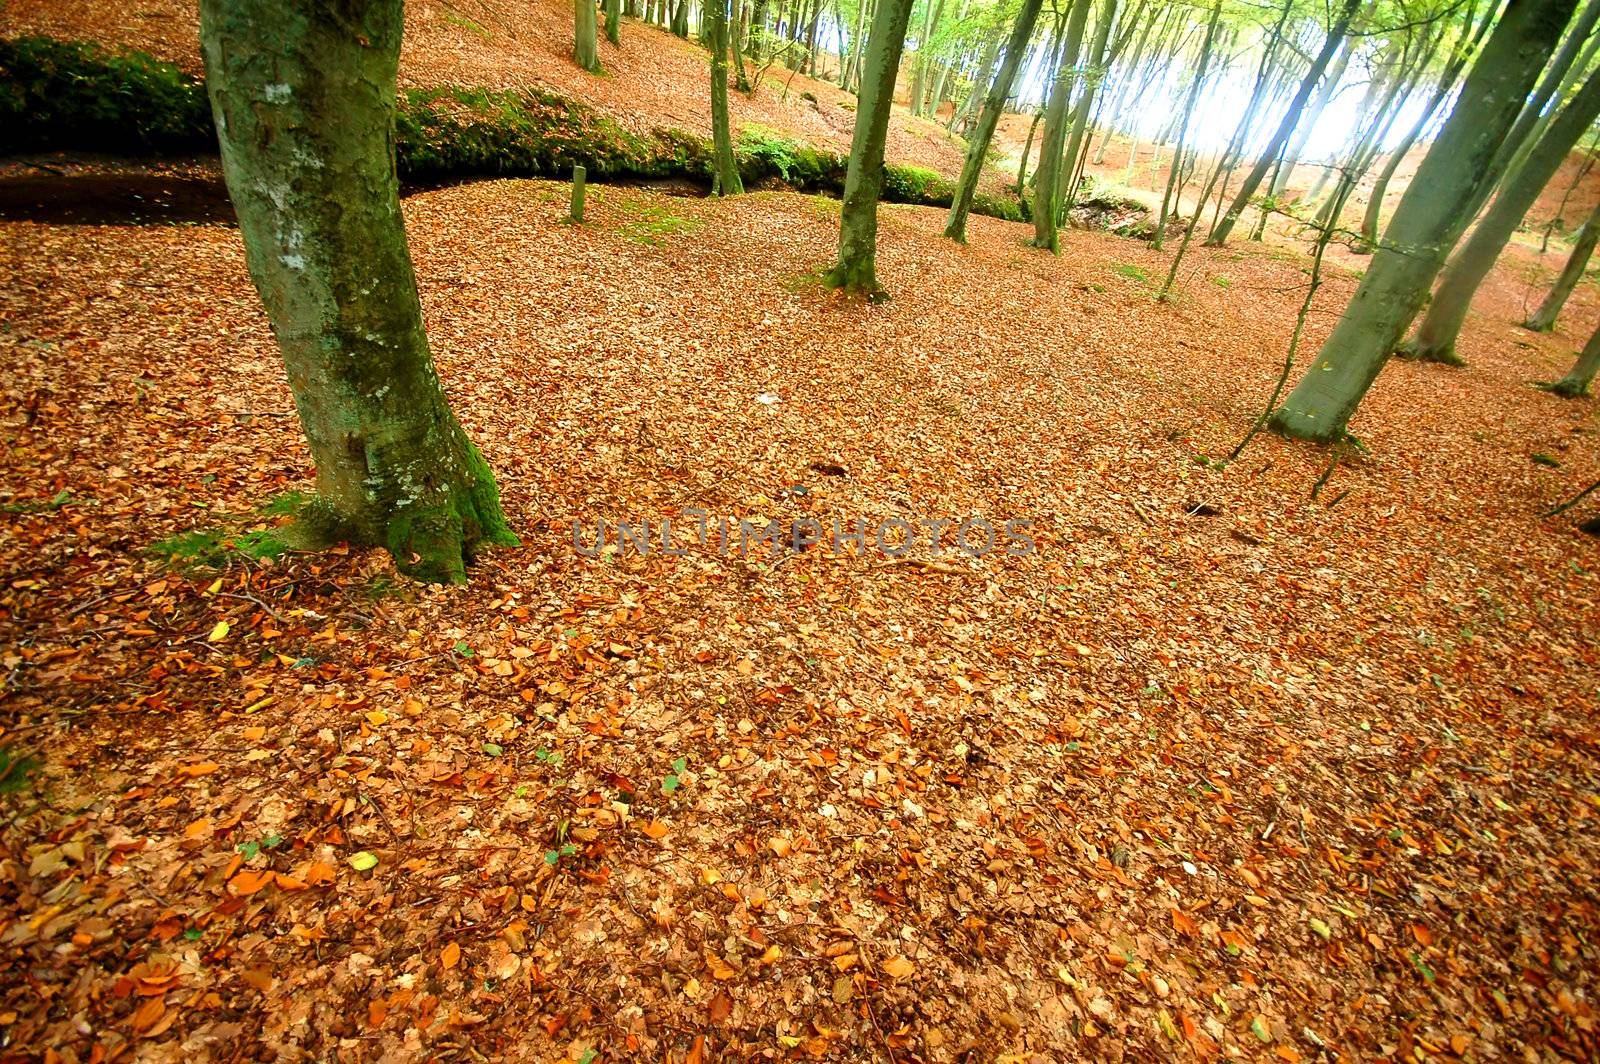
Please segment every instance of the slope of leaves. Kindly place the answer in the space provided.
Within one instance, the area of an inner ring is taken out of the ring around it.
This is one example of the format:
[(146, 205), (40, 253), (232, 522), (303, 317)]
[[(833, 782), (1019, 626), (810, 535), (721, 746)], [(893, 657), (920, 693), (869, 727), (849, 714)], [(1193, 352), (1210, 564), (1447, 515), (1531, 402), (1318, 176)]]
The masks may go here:
[[(496, 469), (523, 548), (488, 555), (462, 590), (407, 585), (377, 552), (258, 557), (279, 494), (310, 487), (310, 469), (276, 353), (230, 228), (0, 225), (0, 341), (9, 468), (0, 544), (3, 746), (44, 759), (37, 785), (7, 801), (0, 867), (0, 1013), (10, 1053), (165, 1058), (926, 1059), (1214, 1058), (1595, 1056), (1598, 544), (1536, 513), (1600, 474), (1593, 408), (1525, 387), (1563, 367), (1575, 336), (1518, 334), (1509, 323), (1524, 282), (1501, 275), (1469, 331), (1471, 371), (1391, 366), (1354, 427), (1367, 440), (1310, 499), (1327, 454), (1265, 438), (1226, 472), (1197, 463), (1237, 440), (1275, 378), (1305, 260), (1278, 250), (1194, 251), (1178, 305), (1149, 299), (1164, 260), (1134, 242), (1077, 233), (1060, 260), (1023, 246), (1021, 227), (979, 218), (965, 247), (940, 239), (937, 211), (885, 207), (879, 271), (896, 298), (880, 308), (833, 297), (803, 279), (832, 255), (835, 205), (786, 193), (697, 202), (613, 187), (593, 190), (588, 224), (567, 226), (561, 185), (507, 180), (421, 193), (405, 203), (431, 338), (457, 411)], [(726, 557), (682, 537), (697, 508), (737, 518), (1030, 517), (1040, 550), (1028, 557), (935, 555)], [(577, 554), (570, 522), (673, 517), (684, 557)], [(1319, 297), (1310, 341), (1322, 337), (1353, 283), (1341, 272)], [(175, 565), (151, 548), (200, 529), (210, 545)], [(1581, 333), (1597, 310), (1586, 286), (1569, 325)]]

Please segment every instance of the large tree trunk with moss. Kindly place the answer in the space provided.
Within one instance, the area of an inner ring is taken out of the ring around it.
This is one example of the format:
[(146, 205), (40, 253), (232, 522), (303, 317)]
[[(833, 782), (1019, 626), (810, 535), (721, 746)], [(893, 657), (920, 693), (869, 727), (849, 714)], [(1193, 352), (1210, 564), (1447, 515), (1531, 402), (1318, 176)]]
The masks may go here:
[(1518, 169), (1508, 176), (1490, 208), (1444, 270), (1442, 282), (1415, 334), (1399, 351), (1404, 357), (1461, 365), (1455, 346), (1474, 294), (1532, 205), (1600, 112), (1600, 73), (1595, 73), (1548, 127)]
[(703, 10), (711, 52), (711, 103), (714, 157), (714, 178), (713, 193), (719, 195), (735, 195), (744, 192), (734, 153), (730, 131), (728, 97), (728, 37), (727, 0), (707, 0)]
[(574, 57), (577, 64), (583, 69), (592, 73), (599, 73), (601, 68), (598, 53), (597, 30), (597, 20), (595, 0), (575, 0), (575, 22)]
[(451, 412), (431, 359), (399, 204), (394, 152), (398, 60), (403, 21), (401, 0), (347, 0), (335, 6), (310, 0), (201, 0), (202, 45), (225, 178), (238, 216), (250, 274), (267, 310), (317, 469), (317, 495), (302, 524), (322, 537), (387, 547), (401, 570), (424, 580), (461, 582), (467, 560), (482, 544), (516, 544), (501, 511), (494, 476)]
[(1583, 277), (1596, 246), (1600, 239), (1600, 204), (1597, 204), (1577, 235), (1573, 248), (1553, 287), (1539, 307), (1524, 323), (1524, 327), (1534, 331), (1547, 332), (1552, 330), (1559, 315), (1569, 297)]
[(1574, 365), (1567, 375), (1559, 381), (1544, 386), (1548, 391), (1570, 398), (1577, 398), (1587, 395), (1591, 384), (1600, 366), (1600, 329), (1597, 329), (1580, 353)]
[(886, 297), (876, 278), (875, 263), (878, 206), (884, 179), (884, 154), (896, 79), (913, 0), (878, 0), (861, 72), (856, 117), (841, 209), (839, 259), (823, 280), (826, 286), (864, 293), (873, 301)]
[(1330, 442), (1343, 438), (1347, 424), (1422, 303), (1445, 258), (1471, 218), (1467, 211), (1488, 176), (1486, 171), (1570, 17), (1576, 0), (1510, 0), (1496, 29), (1463, 86), (1455, 108), (1406, 191), (1359, 286), (1310, 369), (1271, 419), (1272, 428), (1291, 437)]
[(1077, 73), (1078, 58), (1092, 0), (1075, 0), (1068, 19), (1062, 53), (1046, 109), (1038, 163), (1034, 181), (1035, 190), (1032, 207), (1035, 234), (1032, 242), (1034, 246), (1059, 254), (1059, 200), (1064, 155), (1068, 128), (1069, 103)]
[(966, 223), (974, 200), (993, 136), (1026, 56), (1027, 46), (1042, 6), (1042, 0), (1024, 0), (1006, 45), (999, 72), (988, 89), (987, 96), (969, 140), (965, 162), (953, 200), (944, 235), (963, 243), (966, 238)]
[(1359, 6), (1361, 0), (1346, 0), (1322, 47), (1302, 81), (1279, 125), (1237, 192), (1227, 211), (1212, 229), (1206, 240), (1207, 246), (1221, 246), (1225, 243), (1236, 221), (1246, 208), (1278, 156), (1285, 148), (1296, 127), (1300, 123), (1303, 110), (1344, 41), (1350, 22)]

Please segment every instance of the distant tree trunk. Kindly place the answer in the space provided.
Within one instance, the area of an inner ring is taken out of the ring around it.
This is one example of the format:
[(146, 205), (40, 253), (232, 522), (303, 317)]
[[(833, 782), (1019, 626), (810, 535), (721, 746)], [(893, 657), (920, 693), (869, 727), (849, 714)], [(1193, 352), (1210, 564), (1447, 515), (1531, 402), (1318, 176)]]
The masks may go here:
[(1347, 43), (1333, 63), (1323, 84), (1314, 100), (1302, 115), (1295, 134), (1285, 151), (1283, 164), (1278, 171), (1270, 188), (1269, 195), (1275, 199), (1281, 197), (1323, 112), (1336, 94), (1349, 62), (1351, 50)]
[(622, 14), (622, 5), (621, 0), (605, 0), (605, 32), (607, 38), (613, 46), (620, 46), (620, 26)]
[(876, 277), (875, 264), (878, 204), (883, 184), (885, 146), (899, 64), (913, 0), (878, 0), (864, 59), (851, 149), (842, 204), (838, 261), (823, 279), (827, 286), (866, 294), (871, 301), (887, 298)]
[(1038, 167), (1035, 178), (1035, 192), (1032, 212), (1035, 232), (1033, 245), (1059, 255), (1059, 226), (1060, 180), (1068, 128), (1068, 104), (1076, 74), (1077, 61), (1092, 0), (1074, 0), (1068, 21), (1062, 55), (1047, 106)]
[[(1583, 348), (1570, 371), (1559, 381), (1543, 386), (1548, 391), (1569, 398), (1577, 398), (1587, 395), (1591, 384), (1600, 366), (1600, 329), (1597, 329)], [(1600, 524), (1595, 530), (1600, 531)]]
[(728, 97), (728, 62), (729, 42), (727, 4), (730, 0), (707, 0), (702, 14), (706, 21), (711, 53), (711, 102), (714, 166), (713, 194), (723, 196), (741, 194), (744, 190), (734, 153), (730, 131)]
[(920, 116), (923, 112), (923, 99), (933, 60), (931, 44), (943, 12), (944, 0), (927, 0), (917, 50), (913, 64), (913, 77), (908, 104), (912, 114)]
[(1590, 75), (1583, 88), (1557, 116), (1516, 171), (1508, 175), (1492, 205), (1445, 268), (1442, 282), (1413, 338), (1398, 352), (1407, 357), (1456, 365), (1464, 364), (1454, 349), (1473, 296), (1542, 190), (1600, 113), (1600, 71)]
[(1273, 428), (1286, 436), (1328, 442), (1343, 438), (1348, 422), (1422, 303), (1448, 252), (1471, 219), (1466, 210), (1488, 178), (1487, 169), (1571, 15), (1576, 0), (1509, 0), (1496, 28), (1464, 84), (1455, 107), (1403, 197), (1353, 297), (1311, 367), (1270, 420)]
[(317, 497), (303, 516), (302, 527), (324, 539), (385, 546), (401, 571), (427, 581), (463, 582), (465, 562), (484, 544), (513, 545), (492, 473), (451, 412), (431, 359), (399, 204), (393, 145), (403, 16), (401, 0), (347, 0), (336, 7), (310, 0), (203, 0), (200, 14), (207, 85), (220, 143), (224, 175), (237, 213), (250, 274), (267, 310), (317, 470)]
[(1152, 243), (1155, 250), (1162, 249), (1169, 213), (1181, 213), (1181, 202), (1174, 202), (1174, 193), (1178, 186), (1188, 127), (1199, 95), (1203, 85), (1215, 42), (1216, 32), (1223, 0), (1215, 0), (1197, 62), (1197, 67), (1178, 124), (1177, 137), (1167, 182)]
[(1000, 41), (996, 38), (991, 38), (985, 47), (970, 89), (958, 107), (953, 107), (948, 130), (954, 131), (972, 115), (975, 106), (979, 106), (986, 97), (990, 86), (994, 78), (996, 65), (1000, 54)]
[(869, 4), (869, 0), (858, 0), (856, 20), (850, 46), (850, 57), (840, 81), (840, 86), (846, 91), (853, 91), (857, 82), (865, 40)]
[(1122, 102), (1134, 77), (1140, 69), (1139, 65), (1144, 53), (1150, 34), (1159, 21), (1160, 11), (1153, 6), (1147, 19), (1142, 20), (1142, 27), (1124, 76), (1119, 79), (1105, 115), (1104, 131), (1092, 158), (1093, 165), (1103, 165), (1106, 148), (1116, 128), (1120, 115)]
[(767, 20), (770, 0), (754, 0), (752, 14), (746, 34), (746, 54), (755, 59), (763, 58), (761, 39), (766, 34)]
[(825, 6), (824, 0), (817, 0), (812, 13), (807, 36), (806, 55), (802, 61), (802, 71), (815, 74), (817, 69), (818, 55), (817, 40), (819, 25)]
[(1017, 178), (1016, 189), (1019, 198), (1024, 198), (1029, 158), (1038, 128), (1045, 112), (1041, 109), (1036, 111), (1030, 124), (1028, 133), (1021, 156)]
[(575, 0), (575, 37), (574, 56), (577, 63), (581, 68), (592, 73), (600, 72), (601, 67), (598, 55), (596, 6), (594, 0)]
[(673, 10), (670, 29), (675, 36), (685, 39), (689, 37), (689, 21), (688, 0), (677, 0), (677, 4)]
[(1600, 205), (1598, 203), (1579, 231), (1571, 252), (1553, 287), (1539, 307), (1524, 323), (1524, 327), (1537, 332), (1551, 331), (1567, 300), (1583, 277), (1600, 236)]
[(1299, 122), (1307, 102), (1343, 43), (1349, 24), (1362, 0), (1346, 0), (1330, 30), (1321, 50), (1307, 72), (1272, 138), (1236, 193), (1227, 211), (1213, 228), (1206, 241), (1208, 246), (1221, 246), (1225, 243), (1235, 223), (1266, 176), (1278, 154), (1285, 146)]
[[(967, 219), (980, 181), (985, 160), (1007, 98), (1011, 95), (1042, 5), (1042, 0), (1024, 0), (1007, 42), (999, 72), (991, 84), (968, 143), (968, 149), (944, 232), (944, 236), (965, 243)], [(1025, 147), (1023, 167), (1027, 166)], [(1033, 141), (1030, 128), (1029, 145)]]
[(1104, 75), (1103, 69), (1110, 32), (1115, 19), (1118, 0), (1101, 0), (1101, 8), (1090, 53), (1089, 67), (1078, 95), (1073, 116), (1072, 128), (1064, 158), (1061, 187), (1057, 201), (1063, 207), (1069, 207), (1077, 201), (1077, 176), (1080, 158), (1084, 150), (1090, 115), (1100, 82)]

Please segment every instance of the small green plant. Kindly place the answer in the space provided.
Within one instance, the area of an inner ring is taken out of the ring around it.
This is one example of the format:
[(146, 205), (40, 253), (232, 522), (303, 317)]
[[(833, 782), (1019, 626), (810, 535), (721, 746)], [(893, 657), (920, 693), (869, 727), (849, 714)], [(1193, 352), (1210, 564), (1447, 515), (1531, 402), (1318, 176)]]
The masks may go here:
[(238, 555), (253, 561), (282, 555), (290, 549), (290, 545), (271, 530), (232, 532), (222, 527), (179, 533), (152, 545), (147, 552), (180, 569), (225, 569), (230, 555)]
[(15, 514), (45, 513), (54, 512), (71, 505), (97, 504), (97, 500), (75, 498), (69, 490), (64, 489), (48, 500), (28, 500), (0, 505), (0, 512)]
[(673, 761), (672, 771), (664, 779), (662, 785), (662, 793), (669, 796), (673, 795), (680, 786), (687, 769), (687, 758), (679, 757)]
[(470, 18), (447, 9), (444, 13), (445, 20), (452, 25), (465, 29), (486, 41), (492, 41), (492, 34), (484, 27)]
[(1545, 452), (1534, 452), (1531, 456), (1531, 460), (1536, 464), (1552, 468), (1560, 468), (1562, 464), (1561, 461)]
[[(669, 213), (663, 205), (646, 205), (635, 211), (632, 217), (620, 227), (625, 238), (637, 243), (657, 247), (664, 245), (670, 237), (680, 234), (693, 232), (704, 226), (700, 220), (679, 217)], [(633, 207), (631, 203), (624, 207)]]
[(567, 841), (570, 824), (568, 820), (563, 819), (557, 826), (554, 839), (555, 847), (547, 851), (544, 856), (544, 862), (547, 866), (556, 867), (563, 858), (576, 855), (577, 851), (575, 844)]
[(1121, 276), (1131, 279), (1142, 284), (1150, 284), (1150, 279), (1146, 271), (1140, 266), (1133, 264), (1120, 264), (1115, 267), (1115, 272)]

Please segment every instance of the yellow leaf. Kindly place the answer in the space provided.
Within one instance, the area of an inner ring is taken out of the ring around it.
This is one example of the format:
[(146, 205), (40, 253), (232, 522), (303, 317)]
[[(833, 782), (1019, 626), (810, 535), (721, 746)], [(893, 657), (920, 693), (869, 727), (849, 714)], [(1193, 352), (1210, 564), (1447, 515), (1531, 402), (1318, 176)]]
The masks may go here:
[(915, 963), (903, 955), (899, 955), (882, 964), (883, 972), (898, 980), (908, 979), (915, 971)]
[(229, 634), (230, 626), (227, 621), (219, 621), (210, 632), (207, 638), (208, 642), (216, 642), (222, 640)]
[(368, 722), (375, 727), (383, 725), (388, 720), (388, 716), (386, 712), (380, 709), (370, 711), (365, 715)]
[(209, 597), (218, 593), (223, 585), (223, 579), (219, 576), (202, 594)]

